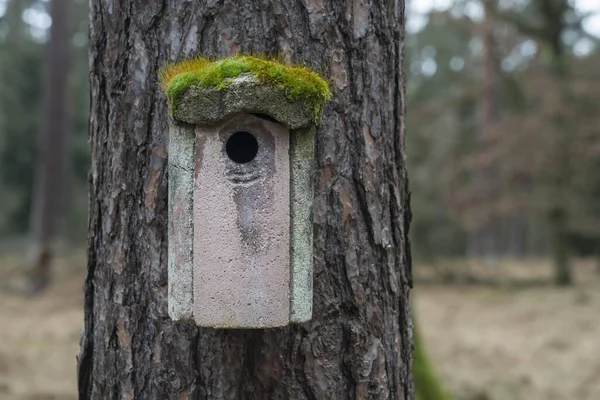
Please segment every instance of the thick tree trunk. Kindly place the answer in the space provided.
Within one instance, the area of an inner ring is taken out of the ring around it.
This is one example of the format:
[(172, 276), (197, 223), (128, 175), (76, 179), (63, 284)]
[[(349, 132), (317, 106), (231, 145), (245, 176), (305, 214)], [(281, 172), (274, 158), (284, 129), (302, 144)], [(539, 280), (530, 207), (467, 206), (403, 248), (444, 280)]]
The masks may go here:
[(33, 242), (30, 250), (27, 286), (28, 291), (37, 292), (47, 284), (50, 278), (50, 270), (53, 253), (52, 248), (58, 217), (63, 209), (61, 202), (68, 154), (67, 147), (68, 114), (67, 105), (67, 97), (70, 50), (69, 18), (71, 5), (69, 0), (52, 0), (51, 8), (52, 25), (50, 31), (50, 36), (46, 50), (44, 93), (44, 113), (41, 131), (41, 155), (36, 174), (31, 219), (31, 226)]
[[(152, 2), (125, 0), (118, 2), (91, 2), (90, 20), (91, 104), (90, 132), (92, 156), (90, 180), (89, 257), (85, 294), (85, 324), (78, 367), (80, 399), (412, 399), (411, 364), (411, 324), (409, 308), (410, 255), (407, 235), (410, 217), (404, 149), (403, 1), (237, 0)], [(315, 241), (314, 316), (310, 323), (278, 329), (258, 330), (216, 330), (175, 323), (167, 317), (167, 183), (166, 140), (168, 113), (164, 97), (157, 87), (157, 70), (167, 61), (193, 55), (222, 56), (238, 52), (278, 54), (322, 70), (330, 76), (334, 99), (327, 107), (317, 132), (317, 168), (314, 215)]]

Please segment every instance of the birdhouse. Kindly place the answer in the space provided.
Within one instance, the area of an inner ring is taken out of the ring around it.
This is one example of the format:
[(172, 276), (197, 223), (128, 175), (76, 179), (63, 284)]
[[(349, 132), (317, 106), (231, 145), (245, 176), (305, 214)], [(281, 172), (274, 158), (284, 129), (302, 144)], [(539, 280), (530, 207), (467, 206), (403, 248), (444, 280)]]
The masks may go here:
[(315, 123), (329, 94), (326, 83), (314, 73), (303, 67), (290, 67), (268, 60), (252, 57), (236, 57), (214, 62), (198, 59), (163, 71), (163, 84), (170, 104), (172, 117), (169, 129), (168, 308), (170, 317), (175, 320), (192, 321), (201, 326), (220, 328), (267, 328), (308, 321), (312, 316), (312, 215)]

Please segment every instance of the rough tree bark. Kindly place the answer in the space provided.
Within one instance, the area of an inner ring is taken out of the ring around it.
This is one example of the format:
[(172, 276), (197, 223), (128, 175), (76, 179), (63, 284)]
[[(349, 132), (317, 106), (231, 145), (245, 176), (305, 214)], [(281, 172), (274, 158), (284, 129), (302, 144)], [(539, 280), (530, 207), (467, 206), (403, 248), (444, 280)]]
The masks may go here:
[(68, 154), (67, 148), (68, 122), (67, 95), (70, 58), (70, 11), (71, 5), (69, 0), (52, 0), (51, 8), (52, 23), (49, 40), (46, 48), (43, 115), (43, 124), (41, 128), (40, 159), (37, 169), (32, 210), (30, 221), (33, 240), (29, 256), (26, 289), (31, 292), (37, 292), (45, 287), (51, 276), (52, 244), (60, 211), (64, 209), (61, 204), (64, 180)]
[[(404, 1), (298, 0), (233, 0), (161, 1), (91, 1), (90, 20), (91, 106), (90, 133), (92, 157), (90, 180), (89, 257), (85, 293), (85, 325), (78, 362), (79, 393), (81, 399), (412, 399), (411, 362), (411, 323), (409, 307), (410, 255), (407, 235), (410, 217), (404, 150), (404, 73), (403, 69)], [(283, 58), (304, 62), (330, 76), (334, 99), (326, 108), (317, 133), (314, 222), (315, 234), (314, 318), (310, 323), (269, 330), (215, 330), (174, 323), (167, 317), (167, 176), (167, 105), (157, 86), (157, 70), (167, 61), (197, 54), (224, 56), (239, 52), (281, 54)]]

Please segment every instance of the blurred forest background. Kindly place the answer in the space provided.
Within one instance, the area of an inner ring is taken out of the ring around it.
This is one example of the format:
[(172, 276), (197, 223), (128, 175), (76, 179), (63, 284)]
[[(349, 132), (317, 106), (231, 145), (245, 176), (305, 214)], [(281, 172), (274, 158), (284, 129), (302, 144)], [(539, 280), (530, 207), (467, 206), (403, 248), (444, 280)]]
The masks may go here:
[[(418, 353), (417, 378), (427, 380), (439, 375), (441, 383), (417, 384), (420, 399), (600, 399), (600, 254), (600, 1), (588, 0), (412, 0), (407, 13), (406, 59), (408, 116), (407, 157), (409, 167), (413, 217), (411, 232), (415, 280), (415, 308), (426, 353)], [(75, 359), (82, 322), (82, 292), (87, 224), (88, 112), (87, 0), (0, 0), (0, 338), (0, 399), (75, 399)]]
[[(413, 250), (420, 261), (457, 257), (474, 257), (488, 262), (502, 258), (547, 257), (554, 263), (557, 284), (571, 283), (570, 260), (571, 256), (591, 256), (600, 254), (600, 129), (600, 54), (598, 50), (600, 23), (592, 8), (586, 12), (575, 7), (578, 2), (565, 0), (456, 1), (447, 9), (435, 10), (415, 21), (407, 38), (408, 67), (410, 74), (408, 89), (409, 119), (407, 153), (410, 170), (414, 218), (412, 228)], [(581, 1), (580, 4), (595, 4), (595, 11), (600, 13), (600, 3)]]
[[(50, 1), (20, 0), (0, 0), (0, 237), (3, 241), (25, 236), (30, 232), (35, 191), (34, 184), (41, 156), (42, 135), (44, 108), (51, 106), (44, 103), (44, 80), (52, 54), (46, 48), (51, 24)], [(87, 209), (87, 176), (89, 161), (89, 150), (87, 142), (88, 104), (87, 9), (87, 1), (83, 0), (66, 1), (70, 9), (67, 22), (69, 31), (68, 44), (71, 53), (67, 62), (67, 116), (65, 151), (60, 153), (64, 156), (61, 200), (56, 209), (61, 216), (59, 225), (59, 236), (76, 245), (85, 244)], [(53, 96), (48, 96), (47, 103), (53, 102)]]

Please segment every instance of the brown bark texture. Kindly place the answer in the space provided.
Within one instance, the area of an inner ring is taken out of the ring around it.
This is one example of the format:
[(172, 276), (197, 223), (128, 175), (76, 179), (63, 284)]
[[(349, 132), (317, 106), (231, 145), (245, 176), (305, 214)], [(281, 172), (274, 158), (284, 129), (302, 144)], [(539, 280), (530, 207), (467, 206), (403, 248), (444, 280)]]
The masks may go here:
[[(414, 399), (411, 376), (410, 261), (408, 234), (410, 215), (404, 151), (404, 72), (403, 67), (404, 5), (402, 1), (348, 0), (215, 0), (169, 1), (124, 0), (90, 2), (91, 152), (88, 272), (85, 284), (85, 324), (78, 361), (79, 397), (88, 399)], [(199, 54), (215, 57), (239, 52), (280, 55), (283, 59), (303, 62), (331, 77), (333, 100), (327, 105), (317, 131), (314, 218), (314, 310), (311, 322), (277, 329), (253, 330), (214, 330), (172, 322), (167, 315), (167, 104), (157, 85), (157, 71), (164, 63)]]

